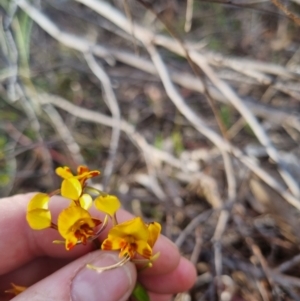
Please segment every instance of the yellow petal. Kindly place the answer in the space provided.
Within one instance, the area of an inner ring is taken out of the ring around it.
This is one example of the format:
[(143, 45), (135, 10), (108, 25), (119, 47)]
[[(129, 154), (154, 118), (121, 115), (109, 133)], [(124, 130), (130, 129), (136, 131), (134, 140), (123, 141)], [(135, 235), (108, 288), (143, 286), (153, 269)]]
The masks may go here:
[(95, 227), (95, 223), (92, 219), (90, 213), (84, 209), (78, 206), (70, 206), (62, 211), (58, 217), (58, 230), (62, 237), (66, 239), (68, 238), (70, 233), (72, 233), (77, 230), (76, 229), (76, 223), (83, 224), (88, 224), (88, 226), (92, 228)]
[(35, 209), (48, 209), (48, 203), (50, 199), (49, 195), (44, 193), (37, 193), (30, 201), (28, 204), (27, 211), (29, 211)]
[(51, 225), (51, 214), (49, 210), (45, 209), (34, 209), (32, 210), (27, 212), (26, 217), (26, 219), (31, 228), (37, 230), (41, 230), (47, 228), (49, 228)]
[(64, 197), (74, 200), (78, 200), (82, 193), (82, 188), (81, 184), (75, 177), (63, 180), (61, 187), (61, 195)]
[(136, 241), (141, 240), (145, 240), (143, 241), (147, 242), (149, 236), (149, 232), (147, 227), (140, 217), (137, 217), (127, 221), (119, 224), (115, 226), (110, 230), (108, 234), (108, 238), (115, 239), (113, 238), (121, 237), (119, 238), (130, 236)]
[(150, 247), (153, 247), (160, 234), (161, 230), (161, 225), (159, 223), (155, 222), (148, 224), (149, 236), (148, 241), (148, 245), (149, 243)]
[(64, 167), (60, 167), (56, 168), (55, 173), (56, 171), (56, 174), (64, 179), (67, 179), (73, 177), (73, 175), (69, 167), (65, 166)]
[(80, 198), (80, 200), (79, 198), (80, 206), (86, 210), (88, 210), (91, 206), (93, 201), (91, 196), (88, 194), (83, 194)]
[(142, 256), (148, 259), (150, 259), (152, 254), (152, 249), (149, 245), (148, 243), (143, 240), (138, 240), (140, 241), (136, 241), (136, 245), (137, 247), (136, 252), (140, 254)]
[(98, 196), (95, 200), (95, 207), (99, 210), (103, 212), (109, 214), (107, 215), (113, 216), (118, 209), (120, 208), (121, 204), (119, 200), (116, 196), (112, 195), (100, 195), (102, 196)]

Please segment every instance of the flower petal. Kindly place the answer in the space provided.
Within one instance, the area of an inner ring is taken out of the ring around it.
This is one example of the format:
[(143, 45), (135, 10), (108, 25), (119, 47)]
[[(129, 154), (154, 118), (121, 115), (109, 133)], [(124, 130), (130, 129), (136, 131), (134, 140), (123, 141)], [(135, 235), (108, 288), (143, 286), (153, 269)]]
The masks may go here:
[(121, 204), (119, 200), (116, 196), (112, 195), (99, 195), (95, 200), (95, 207), (99, 210), (103, 212), (109, 214), (107, 215), (113, 216), (118, 209), (120, 208)]
[(125, 237), (130, 236), (135, 240), (143, 240), (147, 242), (149, 236), (149, 232), (147, 227), (140, 217), (137, 217), (127, 221), (119, 224), (115, 226), (110, 230), (108, 234), (108, 238)]
[(86, 210), (88, 210), (91, 206), (93, 202), (92, 197), (88, 194), (83, 194), (80, 198), (79, 200), (80, 204), (80, 206)]
[(82, 186), (78, 179), (77, 179), (73, 177), (68, 179), (63, 180), (61, 187), (61, 195), (64, 197), (74, 200), (78, 200), (82, 193)]
[(26, 219), (31, 228), (36, 230), (40, 230), (48, 228), (51, 226), (51, 214), (49, 210), (45, 209), (34, 209), (32, 210), (27, 212), (26, 217)]
[(156, 222), (153, 222), (148, 225), (149, 234), (148, 243), (151, 246), (149, 247), (153, 247), (160, 234), (161, 230), (161, 226), (160, 224)]

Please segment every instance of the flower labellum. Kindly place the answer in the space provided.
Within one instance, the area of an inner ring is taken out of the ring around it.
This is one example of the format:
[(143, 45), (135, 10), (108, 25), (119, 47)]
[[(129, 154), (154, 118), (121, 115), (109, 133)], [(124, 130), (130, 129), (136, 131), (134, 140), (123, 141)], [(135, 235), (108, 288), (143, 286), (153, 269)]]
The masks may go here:
[(86, 210), (80, 207), (76, 206), (70, 206), (61, 212), (58, 218), (58, 230), (62, 237), (66, 239), (65, 244), (67, 250), (71, 249), (78, 243), (86, 244), (88, 238), (93, 237), (96, 233), (95, 228), (102, 223), (99, 219), (93, 218), (91, 217), (90, 213)]

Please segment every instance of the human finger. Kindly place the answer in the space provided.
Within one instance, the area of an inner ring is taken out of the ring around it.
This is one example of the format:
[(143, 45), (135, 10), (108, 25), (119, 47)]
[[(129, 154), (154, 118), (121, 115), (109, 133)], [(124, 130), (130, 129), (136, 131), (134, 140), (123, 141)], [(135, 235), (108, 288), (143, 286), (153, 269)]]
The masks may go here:
[[(35, 231), (30, 228), (26, 220), (26, 214), (27, 204), (34, 194), (17, 195), (11, 197), (0, 199), (0, 210), (1, 214), (0, 225), (0, 241), (1, 239), (0, 250), (1, 257), (0, 266), (0, 275), (5, 274), (21, 266), (37, 257), (43, 256), (67, 258), (76, 258), (87, 252), (92, 250), (92, 246), (79, 246), (70, 252), (68, 252), (60, 245), (53, 244), (52, 241), (60, 238), (59, 234), (54, 229), (46, 229), (42, 231)], [(69, 203), (67, 200), (62, 198), (53, 198), (54, 202), (51, 205), (56, 213)]]
[(58, 300), (63, 301), (87, 301), (99, 301), (127, 301), (132, 292), (136, 281), (136, 267), (130, 262), (118, 268), (99, 273), (86, 267), (88, 263), (97, 266), (109, 266), (116, 263), (120, 260), (117, 254), (113, 252), (102, 251), (98, 250), (87, 254), (72, 262), (61, 269), (45, 278), (28, 288), (23, 292), (15, 297), (13, 301), (54, 301)]
[(172, 299), (172, 295), (170, 294), (159, 294), (151, 292), (148, 293), (148, 294), (151, 301), (170, 301)]
[(139, 281), (143, 284), (146, 289), (155, 293), (164, 294), (173, 294), (181, 292), (186, 291), (191, 288), (194, 284), (196, 279), (196, 272), (195, 268), (190, 261), (182, 257), (181, 257), (180, 261), (177, 267), (171, 272), (167, 274), (148, 276), (150, 275), (139, 275)]
[(65, 259), (45, 257), (36, 258), (19, 268), (8, 273), (0, 276), (0, 292), (9, 289), (12, 283), (22, 286), (28, 287), (55, 272), (64, 266), (70, 263), (72, 261), (69, 259)]

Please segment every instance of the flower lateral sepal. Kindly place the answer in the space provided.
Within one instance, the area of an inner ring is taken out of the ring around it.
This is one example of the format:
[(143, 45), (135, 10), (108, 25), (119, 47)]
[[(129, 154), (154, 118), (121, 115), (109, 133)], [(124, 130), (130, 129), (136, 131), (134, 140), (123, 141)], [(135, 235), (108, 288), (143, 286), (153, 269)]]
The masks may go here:
[(127, 263), (131, 259), (130, 256), (126, 255), (120, 261), (115, 264), (109, 266), (103, 267), (98, 267), (91, 264), (87, 264), (86, 267), (90, 269), (94, 270), (99, 273), (101, 273), (105, 271), (114, 269), (122, 266)]

